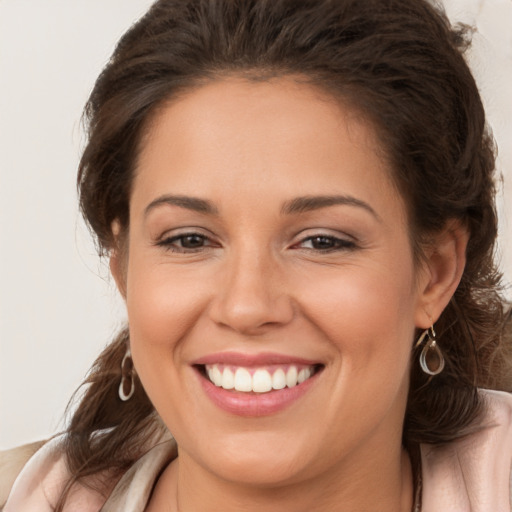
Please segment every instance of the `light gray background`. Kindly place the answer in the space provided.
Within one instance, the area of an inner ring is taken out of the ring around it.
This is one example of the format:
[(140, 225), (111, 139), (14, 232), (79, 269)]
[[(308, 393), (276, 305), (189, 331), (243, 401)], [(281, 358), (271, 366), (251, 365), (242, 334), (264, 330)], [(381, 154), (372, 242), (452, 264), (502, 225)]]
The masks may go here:
[[(108, 275), (107, 262), (100, 262), (76, 210), (75, 174), (83, 138), (80, 125), (81, 110), (97, 76), (123, 31), (146, 10), (152, 0), (0, 0), (0, 449), (47, 437), (61, 428), (64, 409), (72, 392), (79, 384), (95, 357), (123, 322), (123, 306)], [(452, 19), (471, 23), (478, 29), (469, 58), (481, 88), (500, 152), (499, 166), (505, 176), (504, 195), (511, 199), (512, 147), (512, 96), (509, 92), (512, 81), (512, 0), (446, 0), (447, 9)], [(512, 277), (512, 249), (506, 245), (512, 231), (510, 207), (500, 198), (502, 264), (508, 278)]]

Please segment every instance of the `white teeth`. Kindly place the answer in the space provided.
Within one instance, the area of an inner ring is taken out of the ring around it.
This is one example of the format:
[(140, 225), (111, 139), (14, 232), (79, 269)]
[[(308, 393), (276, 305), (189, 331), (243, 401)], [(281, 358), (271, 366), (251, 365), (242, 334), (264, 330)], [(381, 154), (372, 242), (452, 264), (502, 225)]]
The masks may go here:
[(233, 372), (228, 368), (225, 368), (223, 372), (222, 373), (222, 387), (227, 390), (232, 389), (235, 387), (235, 380)]
[(286, 387), (286, 377), (284, 371), (281, 369), (277, 369), (274, 373), (272, 377), (272, 388), (276, 390), (282, 389)]
[(311, 377), (312, 373), (312, 367), (301, 368), (300, 372), (295, 365), (289, 366), (286, 370), (283, 368), (278, 368), (271, 374), (266, 368), (258, 368), (253, 371), (252, 375), (248, 368), (239, 367), (235, 370), (227, 366), (214, 364), (206, 366), (206, 371), (209, 378), (216, 386), (228, 390), (234, 389), (240, 392), (247, 392), (264, 393), (274, 390), (280, 390), (286, 387), (291, 388), (302, 383)]
[(297, 379), (298, 375), (297, 369), (295, 366), (291, 366), (288, 370), (286, 374), (286, 383), (289, 388), (293, 387), (298, 384), (297, 383)]
[(272, 378), (269, 372), (262, 369), (257, 369), (252, 378), (252, 391), (259, 393), (263, 393), (272, 390)]
[(298, 375), (297, 380), (299, 384), (300, 384), (306, 380), (311, 376), (311, 372), (309, 368), (305, 369), (301, 369)]
[(234, 380), (234, 387), (236, 391), (248, 392), (252, 391), (252, 379), (251, 375), (248, 370), (242, 368), (238, 368), (235, 373)]
[(222, 374), (219, 368), (215, 365), (211, 371), (209, 371), (209, 376), (211, 381), (217, 386), (221, 386), (222, 384)]

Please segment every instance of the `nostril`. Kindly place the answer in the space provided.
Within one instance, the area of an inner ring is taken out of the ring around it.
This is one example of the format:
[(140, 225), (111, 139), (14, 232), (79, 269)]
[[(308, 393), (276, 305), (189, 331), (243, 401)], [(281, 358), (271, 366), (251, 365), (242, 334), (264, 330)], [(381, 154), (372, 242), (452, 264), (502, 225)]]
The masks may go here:
[(223, 297), (215, 304), (210, 311), (210, 317), (217, 325), (229, 328), (239, 333), (246, 334), (259, 334), (266, 329), (273, 328), (285, 325), (293, 319), (294, 315), (294, 311), (292, 305), (282, 298), (275, 299), (252, 296), (248, 297), (242, 297), (233, 295)]

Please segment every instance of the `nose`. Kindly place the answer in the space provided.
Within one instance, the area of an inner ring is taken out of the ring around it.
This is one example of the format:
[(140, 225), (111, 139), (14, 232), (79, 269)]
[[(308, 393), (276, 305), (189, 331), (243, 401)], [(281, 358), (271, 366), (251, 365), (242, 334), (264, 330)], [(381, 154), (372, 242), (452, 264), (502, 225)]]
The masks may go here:
[(217, 324), (245, 335), (255, 335), (260, 334), (273, 327), (283, 326), (291, 321), (294, 315), (294, 309), (292, 300), (286, 289), (284, 273), (281, 266), (268, 255), (249, 251), (225, 262), (224, 270), (219, 276), (219, 287), (210, 308), (210, 317)]

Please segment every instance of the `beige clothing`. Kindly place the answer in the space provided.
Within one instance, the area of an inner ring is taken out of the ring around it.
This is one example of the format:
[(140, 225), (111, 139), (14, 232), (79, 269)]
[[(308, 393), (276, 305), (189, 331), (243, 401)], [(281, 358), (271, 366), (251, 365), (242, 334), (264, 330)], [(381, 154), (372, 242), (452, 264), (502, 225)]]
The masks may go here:
[(5, 504), (6, 501), (12, 487), (18, 475), (21, 471), (26, 463), (46, 442), (45, 441), (41, 441), (21, 446), (12, 450), (0, 451), (0, 507)]
[[(512, 395), (494, 391), (481, 391), (489, 405), (483, 428), (477, 432), (457, 441), (441, 447), (421, 445), (422, 470), (422, 512), (511, 512), (512, 418)], [(169, 461), (177, 455), (175, 442), (169, 437), (154, 446), (132, 466), (115, 487), (106, 501), (96, 493), (86, 488), (78, 488), (72, 495), (66, 507), (66, 512), (143, 512), (159, 474)], [(68, 477), (63, 457), (59, 450), (58, 437), (44, 446), (30, 459), (17, 479), (3, 512), (51, 512), (64, 483)]]

